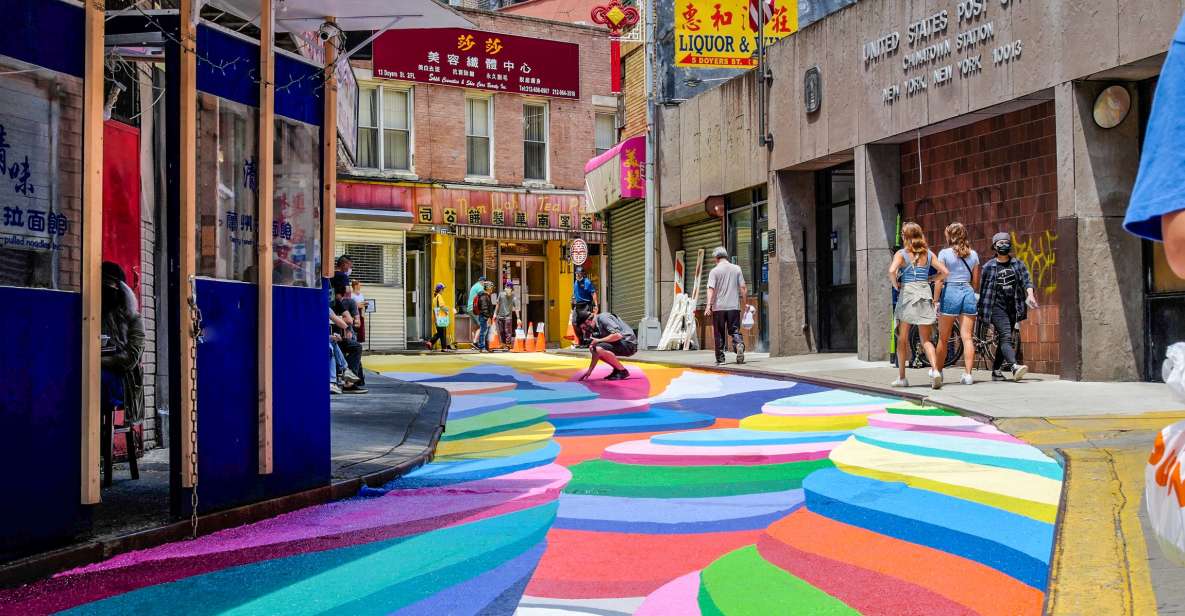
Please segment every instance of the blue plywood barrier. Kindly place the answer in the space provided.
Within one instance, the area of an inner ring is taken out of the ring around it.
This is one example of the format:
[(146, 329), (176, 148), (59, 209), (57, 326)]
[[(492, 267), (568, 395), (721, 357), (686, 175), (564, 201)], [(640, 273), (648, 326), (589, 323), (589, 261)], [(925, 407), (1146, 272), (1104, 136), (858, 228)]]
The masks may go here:
[(249, 503), (327, 485), (330, 473), (330, 426), (327, 378), (327, 331), (324, 293), (319, 289), (276, 287), (273, 292), (275, 345), (274, 352), (273, 449), (274, 473), (258, 475), (257, 374), (257, 286), (245, 283), (198, 279), (197, 297), (204, 316), (205, 340), (198, 348), (198, 395), (199, 509), (208, 511)]
[(9, 555), (63, 541), (74, 534), (85, 513), (80, 504), (80, 447), (81, 303), (79, 294), (51, 290), (0, 287), (0, 323), (6, 323), (0, 352), (0, 428), (4, 446), (0, 446), (0, 473), (3, 477), (3, 498), (6, 504), (0, 508), (0, 555)]

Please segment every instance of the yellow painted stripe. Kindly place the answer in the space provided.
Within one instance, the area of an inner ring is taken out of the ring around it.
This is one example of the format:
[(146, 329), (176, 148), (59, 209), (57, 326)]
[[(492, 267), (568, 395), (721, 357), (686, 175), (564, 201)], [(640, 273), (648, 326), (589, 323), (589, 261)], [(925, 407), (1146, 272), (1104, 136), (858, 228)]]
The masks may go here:
[(867, 416), (863, 415), (831, 416), (780, 416), (760, 414), (744, 418), (740, 422), (739, 427), (745, 429), (772, 431), (839, 431), (850, 430), (867, 426)]
[(482, 436), (475, 438), (441, 442), (437, 448), (437, 456), (447, 456), (485, 457), (473, 454), (491, 454), (487, 457), (499, 457), (507, 454), (507, 450), (546, 441), (553, 437), (555, 429), (550, 423), (542, 422), (529, 426), (504, 432)]
[(1145, 537), (1138, 517), (1147, 455), (1145, 450), (1069, 449), (1064, 452), (1067, 459), (1067, 484), (1063, 515), (1052, 562), (1050, 591), (1047, 602), (1047, 615), (1101, 614), (1116, 615), (1156, 614), (1158, 609), (1149, 569)]
[(840, 468), (848, 472), (885, 481), (898, 481), (914, 487), (976, 502), (1049, 523), (1055, 522), (1061, 487), (1060, 481), (1015, 470), (975, 464), (963, 461), (917, 455), (882, 448), (850, 438), (831, 452), (830, 459)]

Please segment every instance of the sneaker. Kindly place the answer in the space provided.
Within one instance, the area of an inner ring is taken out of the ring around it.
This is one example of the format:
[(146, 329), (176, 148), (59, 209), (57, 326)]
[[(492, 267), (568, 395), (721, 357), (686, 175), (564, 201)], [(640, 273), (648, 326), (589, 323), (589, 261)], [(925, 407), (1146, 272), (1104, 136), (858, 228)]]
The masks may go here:
[(744, 364), (745, 362), (744, 351), (745, 353), (745, 346), (743, 342), (736, 345), (736, 364)]
[(717, 357), (715, 362), (717, 366), (721, 366), (725, 364), (726, 362), (725, 358), (723, 357)]
[(346, 369), (343, 373), (341, 379), (348, 385), (356, 383), (362, 379), (350, 370)]
[(964, 385), (973, 385), (974, 381), (973, 375), (969, 373), (964, 373), (961, 378), (961, 383)]
[(992, 381), (1002, 381), (1007, 380), (1003, 374), (1000, 370), (993, 370), (991, 374)]
[(932, 384), (932, 389), (938, 390), (942, 388), (943, 382), (943, 373), (938, 370), (930, 370), (930, 376)]
[(1027, 366), (1018, 364), (1013, 366), (1012, 370), (1013, 380), (1018, 381), (1022, 380), (1027, 372)]
[(900, 388), (909, 387), (908, 380), (904, 378), (900, 378), (895, 380), (891, 383), (891, 387)]
[(340, 386), (335, 383), (330, 383), (330, 394), (342, 394), (343, 392)]
[(355, 385), (343, 388), (342, 387), (342, 392), (346, 394), (364, 394), (370, 392), (366, 388)]

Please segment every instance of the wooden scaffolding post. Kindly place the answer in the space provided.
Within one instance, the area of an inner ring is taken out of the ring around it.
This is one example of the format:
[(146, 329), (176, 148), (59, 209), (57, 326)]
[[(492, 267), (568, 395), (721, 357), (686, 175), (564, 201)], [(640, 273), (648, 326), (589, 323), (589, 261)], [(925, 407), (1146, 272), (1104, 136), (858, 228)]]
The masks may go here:
[(258, 198), (256, 237), (258, 280), (258, 346), (258, 474), (271, 474), (273, 469), (273, 300), (273, 203), (274, 168), (273, 161), (275, 119), (274, 114), (275, 82), (273, 0), (263, 0), (261, 4), (260, 27), (260, 90), (257, 194)]
[[(321, 251), (322, 275), (326, 278), (332, 277), (334, 270), (336, 199), (337, 135), (337, 95), (338, 85), (336, 81), (337, 41), (331, 38), (324, 43), (325, 75), (322, 151), (323, 176), (322, 181), (322, 240)], [(334, 17), (326, 17), (326, 23), (334, 23)]]
[(101, 2), (90, 0), (84, 4), (85, 35), (84, 62), (82, 184), (81, 271), (81, 324), (82, 330), (81, 397), (81, 501), (84, 505), (100, 503), (100, 454), (101, 266), (102, 259), (104, 94), (105, 70), (104, 53), (105, 9)]
[[(180, 187), (179, 237), (170, 239), (178, 242), (178, 277), (186, 299), (194, 293), (196, 270), (196, 139), (197, 98), (196, 77), (196, 24), (194, 20), (194, 0), (178, 0), (180, 37), (179, 105), (178, 118), (180, 159), (178, 163), (178, 175)], [(194, 431), (194, 399), (190, 395), (191, 377), (196, 371), (196, 341), (192, 334), (192, 324), (187, 307), (182, 305), (183, 316), (178, 334), (178, 348), (182, 388), (178, 418), (180, 424), (181, 474), (183, 487), (191, 488), (195, 487), (196, 449), (196, 435)]]

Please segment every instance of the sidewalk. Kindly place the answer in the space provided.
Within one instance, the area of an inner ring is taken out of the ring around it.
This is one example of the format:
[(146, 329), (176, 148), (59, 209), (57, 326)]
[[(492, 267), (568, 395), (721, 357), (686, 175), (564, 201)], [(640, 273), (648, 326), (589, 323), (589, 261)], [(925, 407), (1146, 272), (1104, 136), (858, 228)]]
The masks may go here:
[[(1022, 382), (991, 382), (989, 372), (975, 372), (976, 384), (966, 387), (957, 382), (962, 369), (948, 368), (944, 373), (948, 383), (940, 390), (932, 390), (924, 370), (908, 370), (913, 386), (897, 390), (888, 386), (898, 372), (886, 362), (862, 362), (852, 354), (819, 354), (772, 358), (763, 353), (747, 353), (745, 364), (716, 366), (712, 351), (642, 351), (630, 360), (797, 379), (838, 387), (846, 387), (910, 398), (982, 417), (1062, 461), (1066, 471), (1046, 607), (1047, 614), (1168, 614), (1185, 615), (1185, 569), (1165, 560), (1151, 534), (1143, 504), (1144, 467), (1156, 432), (1165, 425), (1185, 419), (1185, 405), (1173, 398), (1163, 383), (1090, 383), (1061, 381), (1057, 376), (1029, 374)], [(587, 358), (587, 352), (570, 349), (558, 353)]]

